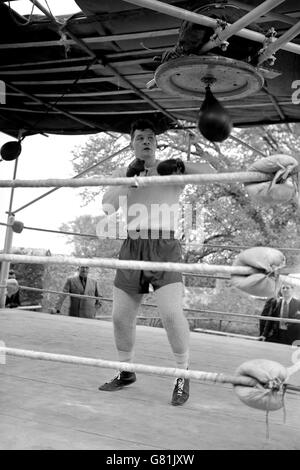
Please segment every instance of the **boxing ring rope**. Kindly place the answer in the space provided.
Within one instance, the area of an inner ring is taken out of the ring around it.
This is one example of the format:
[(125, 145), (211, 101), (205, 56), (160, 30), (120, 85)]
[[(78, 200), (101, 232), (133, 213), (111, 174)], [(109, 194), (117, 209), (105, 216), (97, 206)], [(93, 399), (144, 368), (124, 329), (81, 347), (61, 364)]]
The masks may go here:
[[(257, 380), (251, 378), (220, 373), (200, 371), (196, 371), (183, 369), (152, 366), (142, 364), (121, 362), (117, 361), (109, 361), (100, 359), (67, 355), (12, 348), (4, 347), (0, 346), (0, 353), (16, 357), (41, 360), (78, 365), (120, 370), (128, 372), (135, 372), (163, 376), (167, 376), (177, 378), (193, 379), (198, 381), (255, 387), (257, 384)], [(289, 377), (300, 369), (300, 361), (287, 369)], [(286, 385), (288, 389), (289, 384)]]
[(55, 178), (40, 180), (0, 180), (0, 187), (9, 187), (13, 188), (20, 187), (20, 188), (33, 187), (76, 187), (115, 186), (130, 186), (143, 187), (155, 185), (176, 185), (180, 186), (190, 184), (220, 184), (247, 183), (253, 183), (271, 181), (274, 175), (265, 173), (252, 171), (246, 172), (228, 172), (212, 174), (195, 174), (183, 175), (135, 177), (100, 177), (96, 178), (60, 179)]
[(157, 375), (161, 376), (180, 377), (188, 379), (192, 379), (216, 383), (227, 383), (237, 385), (254, 386), (257, 382), (250, 378), (239, 377), (218, 373), (207, 372), (173, 368), (169, 368), (153, 366), (115, 361), (110, 361), (99, 359), (66, 355), (10, 348), (0, 346), (0, 354), (4, 353), (11, 356), (42, 360), (56, 362), (80, 365), (119, 370), (118, 369), (129, 372), (137, 372)]
[[(158, 262), (127, 260), (120, 260), (108, 258), (78, 258), (66, 256), (36, 256), (26, 255), (0, 254), (0, 261), (6, 261), (16, 263), (49, 264), (58, 264), (82, 266), (111, 268), (114, 269), (124, 269), (158, 271), (179, 272), (183, 271), (201, 273), (224, 273), (232, 275), (246, 276), (256, 273), (258, 271), (250, 267), (240, 266), (211, 265), (205, 264), (194, 264), (163, 262)], [(300, 286), (300, 279), (297, 280)]]
[[(276, 322), (282, 321), (282, 319), (274, 317), (266, 316), (260, 316), (248, 314), (235, 313), (229, 312), (223, 312), (210, 310), (206, 310), (184, 307), (183, 311), (189, 312), (200, 313), (213, 314), (237, 317), (249, 318), (257, 320), (273, 320)], [(40, 292), (58, 295), (63, 295), (76, 298), (99, 300), (102, 302), (111, 302), (114, 300), (109, 298), (78, 294), (67, 292), (36, 288), (21, 285), (18, 287), (22, 290), (26, 290), (36, 292)], [(286, 323), (291, 323), (300, 324), (300, 319), (288, 319), (288, 318), (283, 321)], [(159, 318), (161, 317), (149, 316), (137, 316), (137, 319), (150, 319)], [(142, 303), (141, 306), (146, 307), (152, 308), (156, 308), (158, 306), (154, 304)], [(187, 315), (186, 320), (203, 320), (206, 318), (200, 317), (188, 317)], [(111, 315), (97, 317), (96, 319), (112, 319)], [(207, 320), (214, 320), (214, 318), (210, 318)]]
[[(207, 248), (219, 248), (225, 250), (238, 250), (252, 248), (256, 247), (258, 245), (229, 245), (223, 244), (201, 243), (197, 243), (190, 241), (183, 241), (179, 240), (180, 244), (184, 246), (193, 247), (197, 247), (202, 249)], [(23, 229), (48, 233), (60, 234), (62, 235), (73, 236), (86, 237), (95, 239), (100, 240), (110, 240), (110, 237), (100, 237), (96, 235), (88, 233), (72, 232), (68, 231), (48, 229), (37, 227), (32, 227), (24, 225)], [(290, 248), (284, 247), (270, 246), (268, 247), (282, 251), (300, 252), (300, 248)], [(0, 226), (13, 227), (13, 225), (1, 222), (0, 221)], [(113, 239), (119, 241), (124, 241), (126, 238), (117, 237)], [(185, 273), (182, 274), (185, 275)]]
[[(252, 387), (257, 386), (257, 380), (247, 377), (236, 376), (219, 373), (185, 370), (174, 368), (166, 368), (113, 361), (106, 361), (99, 359), (81, 357), (10, 348), (0, 347), (0, 352), (12, 356), (50, 361), (64, 363), (114, 369), (118, 369), (129, 372), (137, 372), (184, 378), (216, 383), (229, 383), (233, 385), (242, 385)], [(224, 272), (239, 275), (248, 275), (257, 272), (254, 268), (239, 266), (194, 265), (188, 265), (184, 263), (159, 263), (135, 261), (104, 259), (89, 259), (66, 257), (56, 257), (30, 256), (6, 254), (0, 254), (0, 261), (7, 261), (43, 264), (65, 264), (79, 265), (102, 266), (114, 268), (118, 267), (136, 269), (145, 269), (161, 271), (180, 271), (184, 270), (206, 272)], [(300, 370), (300, 362), (287, 369), (288, 377)], [(290, 282), (300, 286), (300, 279), (293, 278), (293, 279), (283, 276)]]
[[(210, 265), (205, 263), (201, 264), (174, 263), (170, 262), (158, 262), (127, 260), (120, 260), (109, 258), (78, 258), (66, 256), (35, 256), (27, 255), (3, 254), (0, 254), (0, 262), (3, 261), (17, 263), (40, 264), (58, 264), (95, 267), (99, 267), (117, 269), (124, 269), (156, 271), (181, 272), (209, 274), (217, 274), (215, 273), (243, 276), (247, 276), (258, 273), (260, 271), (251, 267), (243, 266)], [(295, 286), (300, 286), (300, 279), (298, 278), (281, 275), (281, 279), (285, 280)], [(261, 272), (266, 274), (262, 269)]]
[[(219, 248), (223, 250), (238, 250), (252, 248), (257, 247), (257, 245), (228, 245), (224, 244), (202, 243), (198, 243), (191, 241), (185, 241), (179, 240), (180, 244), (184, 246), (193, 247), (197, 247), (202, 249), (207, 248)], [(48, 233), (60, 234), (62, 235), (73, 236), (86, 237), (95, 239), (100, 240), (109, 240), (112, 238), (106, 237), (100, 237), (96, 235), (88, 233), (73, 232), (67, 231), (48, 229), (37, 227), (32, 227), (24, 225), (23, 229)], [(268, 247), (282, 251), (300, 252), (300, 248), (290, 248), (284, 247), (270, 246)], [(13, 225), (1, 222), (0, 221), (0, 226), (13, 227)], [(113, 239), (119, 241), (124, 241), (126, 238), (117, 237)], [(182, 274), (185, 275), (185, 273)]]
[[(49, 233), (60, 234), (65, 235), (76, 236), (87, 237), (96, 239), (100, 240), (98, 236), (93, 234), (88, 234), (76, 232), (73, 232), (58, 230), (47, 229), (43, 228), (26, 226), (24, 225), (23, 229), (37, 231)], [(2, 226), (13, 227), (13, 224), (8, 224), (0, 222), (1, 227)]]

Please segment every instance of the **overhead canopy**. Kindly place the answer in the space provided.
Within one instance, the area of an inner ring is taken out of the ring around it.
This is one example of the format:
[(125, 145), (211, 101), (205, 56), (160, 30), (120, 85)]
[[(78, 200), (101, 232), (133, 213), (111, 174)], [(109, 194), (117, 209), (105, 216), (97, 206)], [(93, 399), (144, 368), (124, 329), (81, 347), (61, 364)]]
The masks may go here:
[[(235, 126), (248, 126), (289, 122), (300, 122), (300, 106), (295, 100), (300, 84), (300, 26), (300, 0), (272, 1), (250, 0), (213, 2), (208, 0), (158, 2), (154, 0), (129, 2), (124, 0), (76, 0), (82, 12), (71, 17), (61, 16), (54, 17), (44, 11), (23, 17), (12, 9), (19, 1), (0, 1), (0, 130), (13, 136), (40, 133), (81, 134), (105, 131), (128, 132), (132, 121), (137, 118), (148, 118), (155, 121), (159, 132), (179, 126), (183, 120), (196, 123), (203, 98), (192, 90), (187, 96), (181, 89), (177, 94), (169, 85), (173, 83), (173, 61), (188, 60), (188, 65), (183, 69), (184, 86), (189, 86), (189, 61), (192, 57), (193, 81), (198, 70), (197, 59), (203, 68), (203, 57), (218, 57), (217, 83), (222, 85), (223, 71), (227, 81), (231, 79), (231, 69), (226, 69), (226, 59), (236, 62), (239, 75), (241, 62), (254, 71), (254, 86), (257, 81), (255, 75), (263, 79), (260, 87), (253, 86), (252, 94), (225, 99), (223, 104), (229, 111)], [(247, 22), (246, 26), (228, 38), (228, 49), (214, 47), (205, 52), (199, 51), (214, 32), (215, 19), (218, 18), (232, 24), (263, 3), (278, 4), (266, 13)], [(275, 53), (275, 64), (266, 61), (260, 62), (265, 34), (276, 40), (293, 27), (292, 33)], [(195, 12), (202, 17), (197, 24), (188, 20), (182, 25), (184, 14)], [(167, 84), (163, 73), (161, 82), (158, 67), (167, 68)], [(204, 85), (199, 68), (199, 87)], [(161, 6), (170, 8), (168, 12), (159, 11)], [(233, 73), (232, 82), (237, 77)]]

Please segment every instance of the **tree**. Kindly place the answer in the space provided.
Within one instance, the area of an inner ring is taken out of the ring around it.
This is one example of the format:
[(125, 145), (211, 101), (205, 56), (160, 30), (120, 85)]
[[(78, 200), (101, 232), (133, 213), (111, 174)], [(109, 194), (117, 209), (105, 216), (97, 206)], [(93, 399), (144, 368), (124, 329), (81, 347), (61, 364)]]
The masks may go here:
[[(294, 247), (299, 247), (299, 213), (296, 206), (292, 203), (270, 207), (255, 203), (248, 196), (243, 186), (236, 184), (230, 185), (213, 185), (187, 186), (183, 196), (183, 201), (193, 204), (195, 209), (205, 207), (205, 222), (201, 229), (205, 232), (198, 235), (198, 239), (202, 240), (202, 248), (191, 249), (188, 245), (185, 255), (185, 262), (197, 262), (204, 258), (207, 262), (211, 261), (224, 263), (232, 261), (235, 250), (222, 250), (207, 246), (212, 243), (242, 245), (277, 245)], [(253, 160), (261, 157), (262, 151), (266, 156), (273, 153), (288, 153), (299, 159), (300, 147), (298, 138), (300, 126), (295, 123), (292, 127), (292, 132), (284, 126), (270, 126), (266, 129), (258, 128), (235, 130), (234, 135), (251, 147), (247, 148), (240, 143), (233, 147), (232, 139), (228, 139), (222, 145), (208, 144), (200, 137), (193, 134), (192, 155), (196, 158), (210, 163), (218, 172), (229, 171), (244, 171)], [(170, 143), (179, 157), (178, 152), (186, 151), (183, 146), (184, 142), (177, 140), (176, 144)]]
[(78, 217), (73, 221), (63, 224), (60, 228), (60, 230), (77, 234), (79, 235), (70, 235), (69, 238), (68, 243), (73, 245), (74, 247), (73, 255), (77, 257), (85, 257), (89, 258), (102, 257), (117, 257), (120, 248), (121, 242), (120, 240), (108, 239), (101, 238), (97, 236), (97, 224), (101, 221), (101, 217), (94, 217), (87, 214)]
[[(130, 141), (128, 136), (123, 136), (120, 134), (111, 134), (101, 133), (96, 135), (92, 135), (83, 146), (75, 148), (72, 153), (73, 157), (72, 161), (74, 170), (77, 174), (91, 167), (87, 174), (89, 177), (93, 177), (109, 175), (116, 167), (128, 164), (130, 157), (130, 153), (128, 148)], [(83, 204), (86, 205), (97, 196), (103, 192), (103, 187), (97, 188), (82, 188), (81, 193)]]
[[(203, 222), (200, 228), (191, 231), (192, 241), (201, 243), (194, 247), (188, 242), (184, 253), (186, 262), (198, 262), (203, 259), (207, 262), (231, 263), (237, 249), (221, 249), (211, 244), (258, 245), (299, 247), (300, 219), (299, 212), (293, 203), (268, 207), (255, 203), (250, 198), (241, 184), (217, 185), (188, 185), (183, 193), (181, 201), (183, 207), (189, 203), (196, 213), (203, 211)], [(300, 152), (300, 124), (293, 124), (288, 126), (282, 125), (243, 129), (235, 129), (230, 138), (220, 145), (209, 142), (191, 128), (190, 137), (186, 131), (169, 131), (158, 137), (161, 158), (181, 157), (210, 163), (218, 172), (231, 171), (244, 171), (255, 159), (275, 153), (287, 153), (299, 158)], [(86, 145), (73, 152), (74, 156), (73, 164), (76, 171), (81, 171), (85, 168), (114, 153), (130, 143), (128, 136), (99, 134), (90, 138)], [(89, 176), (109, 175), (118, 166), (126, 166), (132, 157), (132, 153), (128, 150), (105, 162), (104, 166), (98, 166), (90, 172)], [(75, 253), (100, 253), (105, 252), (104, 245), (81, 239), (74, 239)], [(70, 228), (86, 231), (87, 227), (95, 228), (97, 221), (78, 218), (66, 225)], [(104, 189), (88, 189), (82, 191), (83, 202), (87, 203)], [(111, 246), (106, 246), (109, 253), (115, 249)]]

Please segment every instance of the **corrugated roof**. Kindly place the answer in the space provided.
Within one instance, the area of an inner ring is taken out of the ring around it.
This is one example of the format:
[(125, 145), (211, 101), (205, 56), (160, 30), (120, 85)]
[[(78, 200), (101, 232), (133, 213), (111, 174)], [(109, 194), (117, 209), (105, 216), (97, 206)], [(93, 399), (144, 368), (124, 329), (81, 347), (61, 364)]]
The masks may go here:
[[(147, 83), (152, 80), (165, 52), (174, 48), (178, 41), (182, 19), (122, 0), (76, 0), (82, 12), (69, 18), (63, 16), (55, 17), (45, 14), (22, 17), (10, 9), (8, 2), (0, 1), (0, 80), (6, 92), (5, 102), (0, 88), (0, 125), (2, 131), (17, 137), (21, 128), (25, 134), (44, 133), (81, 134), (105, 131), (128, 132), (132, 120), (142, 117), (156, 120), (159, 132), (181, 125), (181, 120), (188, 120), (196, 123), (202, 100), (196, 97), (187, 97), (170, 93), (157, 87), (147, 89)], [(282, 49), (277, 52), (274, 67), (263, 62), (264, 69), (268, 69), (263, 88), (244, 98), (228, 100), (223, 104), (228, 108), (235, 126), (247, 126), (287, 122), (300, 122), (300, 105), (295, 103), (299, 100), (300, 40), (299, 35), (290, 40), (297, 46), (291, 51)], [(170, 1), (158, 2), (190, 12), (197, 8), (197, 12), (209, 18), (221, 18), (231, 24), (263, 2), (257, 0), (221, 2), (202, 1)], [(298, 0), (287, 0), (250, 24), (245, 28), (262, 36), (274, 27), (278, 38), (300, 20), (300, 5)], [(261, 42), (235, 35), (230, 38), (227, 51), (216, 48), (206, 53), (241, 61), (254, 66), (257, 55), (262, 46)], [(192, 30), (206, 41), (213, 31), (209, 26), (194, 25)]]

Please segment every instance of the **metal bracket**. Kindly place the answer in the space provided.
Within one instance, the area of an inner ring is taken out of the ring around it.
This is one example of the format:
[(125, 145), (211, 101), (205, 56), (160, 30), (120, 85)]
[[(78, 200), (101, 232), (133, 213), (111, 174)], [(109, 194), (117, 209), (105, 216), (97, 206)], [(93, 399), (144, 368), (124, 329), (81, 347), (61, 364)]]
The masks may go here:
[[(263, 48), (259, 50), (258, 55), (260, 57), (264, 54), (269, 46), (277, 40), (276, 35), (277, 37), (277, 32), (272, 26), (268, 31), (265, 36), (265, 40), (263, 44)], [(273, 54), (272, 54), (266, 59), (270, 66), (273, 66), (276, 60), (276, 56)]]
[(213, 35), (210, 38), (211, 41), (216, 43), (216, 46), (218, 46), (222, 49), (221, 50), (225, 52), (227, 49), (229, 45), (229, 42), (226, 40), (222, 40), (220, 43), (220, 39), (219, 35), (228, 25), (229, 24), (225, 21), (220, 19), (217, 19), (217, 26), (215, 30)]

